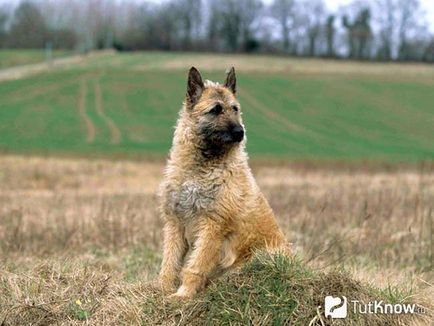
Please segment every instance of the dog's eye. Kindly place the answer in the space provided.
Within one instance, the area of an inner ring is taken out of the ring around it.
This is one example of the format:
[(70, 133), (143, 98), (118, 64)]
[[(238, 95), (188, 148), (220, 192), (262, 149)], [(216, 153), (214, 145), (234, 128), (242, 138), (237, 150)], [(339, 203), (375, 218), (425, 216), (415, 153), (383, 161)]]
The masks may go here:
[(236, 106), (232, 106), (232, 109), (236, 112), (238, 112), (239, 108)]
[(213, 114), (218, 115), (222, 113), (223, 109), (221, 105), (219, 104), (218, 104), (212, 108), (209, 112)]

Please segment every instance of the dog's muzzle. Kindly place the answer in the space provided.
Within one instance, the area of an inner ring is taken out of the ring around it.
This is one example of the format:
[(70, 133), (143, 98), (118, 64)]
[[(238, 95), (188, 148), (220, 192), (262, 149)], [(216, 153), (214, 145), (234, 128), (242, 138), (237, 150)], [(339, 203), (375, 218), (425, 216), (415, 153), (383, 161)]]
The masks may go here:
[(231, 135), (234, 143), (235, 142), (240, 142), (243, 140), (244, 136), (244, 130), (242, 126), (238, 125), (234, 127), (233, 128), (231, 131)]

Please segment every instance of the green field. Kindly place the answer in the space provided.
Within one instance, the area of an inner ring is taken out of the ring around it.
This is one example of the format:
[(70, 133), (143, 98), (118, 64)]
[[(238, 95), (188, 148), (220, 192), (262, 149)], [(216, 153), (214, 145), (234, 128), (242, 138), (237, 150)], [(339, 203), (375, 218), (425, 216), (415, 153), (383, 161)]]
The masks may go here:
[(169, 149), (174, 126), (185, 92), (187, 69), (194, 63), (208, 80), (224, 80), (224, 68), (234, 64), (238, 73), (239, 96), (247, 129), (249, 154), (254, 157), (273, 156), (297, 159), (368, 160), (413, 162), (434, 159), (434, 67), (419, 65), (391, 65), (278, 58), (258, 56), (175, 54), (152, 52), (148, 53), (95, 55), (84, 59), (82, 63), (56, 69), (16, 80), (0, 81), (0, 150), (19, 153), (28, 152), (89, 154), (164, 155)]
[[(46, 54), (45, 50), (0, 50), (0, 69), (21, 65), (37, 63), (42, 62), (46, 60)], [(69, 54), (71, 51), (60, 50), (56, 50), (51, 53), (53, 58), (63, 57)]]

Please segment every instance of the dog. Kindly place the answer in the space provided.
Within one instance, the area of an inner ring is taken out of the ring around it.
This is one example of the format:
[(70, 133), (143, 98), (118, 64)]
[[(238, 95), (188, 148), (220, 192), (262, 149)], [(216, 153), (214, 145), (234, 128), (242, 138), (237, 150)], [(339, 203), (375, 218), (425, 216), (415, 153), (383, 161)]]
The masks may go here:
[(241, 108), (236, 96), (236, 76), (234, 67), (229, 70), (224, 85), (207, 80), (203, 81), (200, 72), (193, 66), (189, 71), (186, 97), (179, 115), (160, 193), (160, 209), (164, 224), (163, 258), (158, 280), (163, 291), (176, 299), (190, 299), (211, 280), (226, 271), (242, 265), (258, 249), (274, 250), (285, 247), (286, 240), (276, 222), (273, 212), (255, 181), (248, 164), (248, 157), (245, 150), (246, 137), (241, 115)]

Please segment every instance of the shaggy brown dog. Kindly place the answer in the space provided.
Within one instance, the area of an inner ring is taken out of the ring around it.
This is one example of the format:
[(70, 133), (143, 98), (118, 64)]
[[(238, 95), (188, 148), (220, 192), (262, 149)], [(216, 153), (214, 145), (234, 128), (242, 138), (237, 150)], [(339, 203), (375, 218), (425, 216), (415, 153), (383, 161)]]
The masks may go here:
[(257, 248), (279, 249), (286, 243), (284, 236), (277, 225), (272, 211), (266, 200), (260, 191), (252, 175), (245, 150), (245, 130), (242, 123), (240, 105), (236, 98), (236, 75), (233, 67), (228, 74), (224, 85), (208, 81), (203, 82), (198, 70), (192, 66), (189, 72), (186, 100), (181, 110), (174, 136), (173, 144), (165, 173), (165, 178), (160, 190), (161, 202), (161, 211), (164, 221), (164, 251), (159, 280), (163, 290), (175, 292), (178, 281), (181, 285), (172, 297), (179, 298), (190, 298), (207, 283), (209, 279), (247, 260)]

